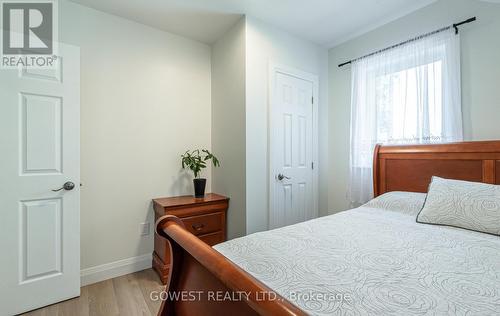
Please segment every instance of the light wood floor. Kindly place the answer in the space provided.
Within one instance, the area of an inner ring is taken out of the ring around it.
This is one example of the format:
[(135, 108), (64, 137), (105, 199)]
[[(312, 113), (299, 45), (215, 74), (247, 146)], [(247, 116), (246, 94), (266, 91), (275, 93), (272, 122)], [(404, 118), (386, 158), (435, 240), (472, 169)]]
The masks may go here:
[(37, 316), (107, 316), (119, 315), (142, 316), (156, 315), (161, 303), (160, 301), (152, 301), (149, 294), (153, 291), (160, 291), (164, 288), (161, 284), (159, 278), (152, 269), (146, 270), (112, 279), (86, 286), (81, 288), (81, 296), (77, 298), (66, 301), (36, 310), (22, 315)]

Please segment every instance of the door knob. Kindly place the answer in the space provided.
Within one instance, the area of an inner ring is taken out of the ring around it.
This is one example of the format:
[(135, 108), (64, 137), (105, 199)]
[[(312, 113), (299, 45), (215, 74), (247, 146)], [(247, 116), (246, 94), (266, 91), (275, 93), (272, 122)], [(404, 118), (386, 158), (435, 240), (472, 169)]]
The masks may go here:
[(278, 174), (277, 178), (280, 182), (281, 181), (284, 179), (289, 179), (287, 180), (291, 179), (291, 178), (282, 174)]
[(67, 181), (69, 182), (64, 183), (63, 187), (62, 187), (58, 189), (52, 190), (54, 192), (58, 192), (64, 189), (64, 190), (69, 191), (73, 190), (75, 188), (75, 184), (73, 182)]

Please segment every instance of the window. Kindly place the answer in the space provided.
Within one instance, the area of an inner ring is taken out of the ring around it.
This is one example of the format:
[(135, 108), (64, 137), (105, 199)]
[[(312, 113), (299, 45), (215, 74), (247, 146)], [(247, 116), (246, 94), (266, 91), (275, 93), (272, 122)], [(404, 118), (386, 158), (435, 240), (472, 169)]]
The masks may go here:
[(388, 144), (437, 143), (463, 140), (462, 123), (460, 80), (459, 36), (449, 29), (408, 43), (354, 62), (352, 66), (352, 99), (351, 122), (350, 179), (349, 196), (352, 204), (366, 203), (373, 196), (372, 177), (372, 163), (374, 146), (378, 143)]
[[(376, 79), (377, 133), (377, 140), (381, 142), (392, 143), (435, 142), (439, 142), (443, 136), (442, 111), (442, 60), (428, 64), (381, 76)], [(427, 90), (424, 94), (424, 100), (420, 100), (419, 86), (423, 86), (423, 89)], [(417, 84), (418, 77), (422, 79), (426, 84), (422, 85)]]

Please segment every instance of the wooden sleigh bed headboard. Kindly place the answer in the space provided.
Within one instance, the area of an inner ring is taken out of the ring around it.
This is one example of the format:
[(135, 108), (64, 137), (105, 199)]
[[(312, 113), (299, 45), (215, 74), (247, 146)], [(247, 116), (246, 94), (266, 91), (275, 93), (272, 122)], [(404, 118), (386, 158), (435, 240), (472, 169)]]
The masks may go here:
[(376, 146), (374, 156), (374, 192), (376, 196), (393, 191), (427, 192), (432, 176), (439, 176), (445, 178), (495, 184), (500, 184), (500, 141), (480, 141), (471, 142), (425, 145), (399, 146)]

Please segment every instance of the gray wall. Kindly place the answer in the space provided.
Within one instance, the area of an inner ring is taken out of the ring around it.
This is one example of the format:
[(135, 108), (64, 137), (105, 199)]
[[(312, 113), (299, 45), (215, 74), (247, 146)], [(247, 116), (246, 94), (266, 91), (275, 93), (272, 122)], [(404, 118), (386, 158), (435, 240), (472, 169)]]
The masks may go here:
[(331, 183), (329, 190), (329, 211), (333, 213), (350, 208), (346, 196), (348, 182), (350, 125), (350, 93), (351, 75), (349, 66), (342, 68), (336, 67), (340, 63), (390, 45), (462, 20), (477, 15), (478, 21), (461, 27), (462, 102), (464, 122), (464, 133), (466, 140), (477, 140), (500, 139), (500, 4), (491, 3), (474, 0), (441, 0), (429, 6), (334, 48), (329, 51), (329, 98), (330, 102), (329, 113), (329, 154), (331, 163), (329, 173)]
[(328, 54), (327, 49), (296, 37), (280, 29), (252, 17), (247, 17), (246, 32), (247, 36), (246, 63), (246, 128), (247, 132), (246, 141), (247, 210), (246, 221), (247, 233), (251, 233), (268, 230), (269, 206), (269, 175), (268, 150), (269, 76), (269, 67), (271, 63), (275, 63), (291, 67), (317, 75), (319, 79), (319, 141), (319, 151), (318, 155), (320, 188), (318, 192), (319, 215), (327, 214), (327, 198), (328, 138)]
[[(120, 260), (152, 254), (153, 248), (153, 230), (154, 222), (151, 198), (192, 193), (192, 175), (180, 171), (180, 155), (189, 148), (211, 148), (210, 55), (210, 46), (66, 1), (59, 1), (59, 34), (62, 42), (79, 46), (81, 51), (81, 177), (83, 185), (81, 192), (81, 265), (85, 273), (92, 273), (86, 269)], [(141, 236), (140, 225), (149, 221), (151, 229), (149, 236)], [(210, 168), (203, 175), (208, 177), (207, 190), (211, 190)]]
[(246, 161), (245, 150), (245, 46), (246, 42), (245, 25), (245, 18), (242, 18), (237, 24), (217, 41), (212, 47), (212, 150), (221, 160), (221, 168), (214, 168), (212, 172), (213, 177), (212, 182), (213, 191), (231, 197), (228, 214), (228, 239), (245, 235), (246, 215), (246, 182), (245, 165)]
[(213, 169), (212, 187), (215, 191), (232, 197), (228, 214), (228, 237), (232, 238), (268, 229), (268, 182), (268, 90), (269, 64), (274, 63), (286, 65), (315, 74), (319, 77), (319, 121), (319, 167), (320, 173), (319, 208), (321, 216), (328, 213), (328, 188), (327, 184), (328, 152), (328, 56), (327, 49), (298, 38), (252, 17), (243, 18), (212, 46), (212, 150), (222, 158), (222, 168)]

